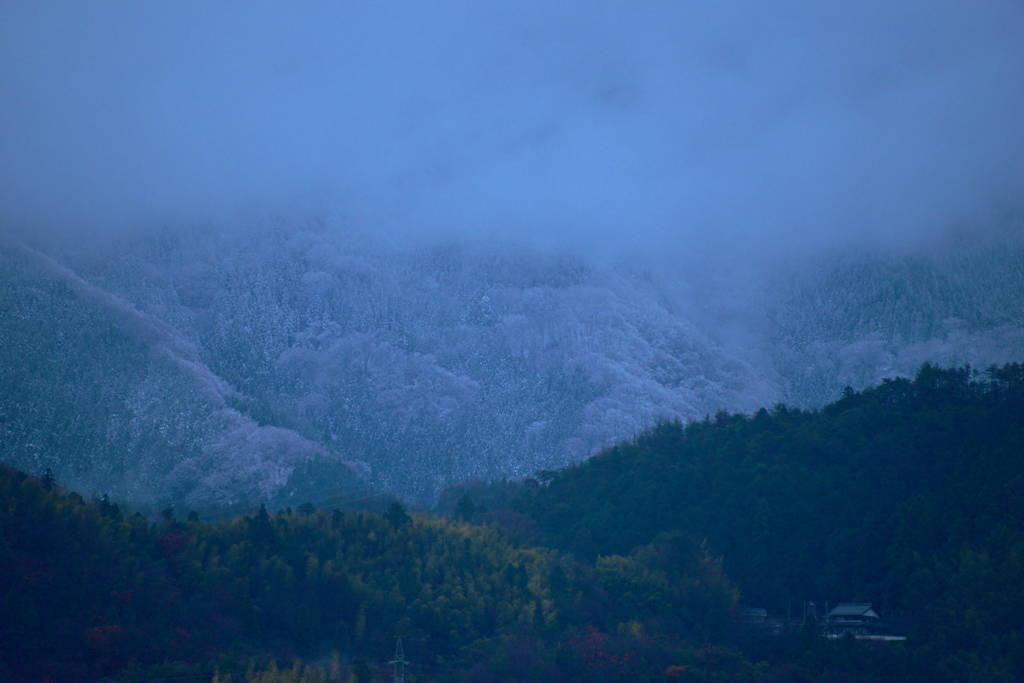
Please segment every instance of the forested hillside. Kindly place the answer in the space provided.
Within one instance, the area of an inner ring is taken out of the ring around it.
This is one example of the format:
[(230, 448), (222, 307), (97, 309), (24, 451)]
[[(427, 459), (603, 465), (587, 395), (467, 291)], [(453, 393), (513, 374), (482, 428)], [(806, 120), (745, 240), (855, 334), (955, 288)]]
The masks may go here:
[(1024, 359), (1011, 349), (1024, 349), (1024, 231), (1012, 223), (990, 232), (966, 232), (913, 253), (855, 250), (834, 254), (778, 272), (771, 279), (766, 315), (770, 320), (768, 350), (779, 373), (789, 381), (785, 402), (805, 408), (816, 408), (837, 399), (845, 386), (861, 389), (895, 376), (911, 377), (925, 361), (945, 367), (973, 364), (981, 367)]
[(667, 668), (697, 662), (701, 643), (714, 648), (717, 669), (750, 678), (753, 668), (728, 641), (730, 616), (737, 600), (716, 559), (683, 536), (666, 537), (628, 557), (609, 557), (583, 565), (545, 548), (515, 547), (496, 529), (407, 514), (397, 502), (385, 515), (318, 510), (310, 503), (270, 515), (263, 506), (254, 515), (214, 524), (204, 523), (194, 514), (176, 521), (169, 509), (158, 524), (124, 512), (105, 497), (91, 502), (57, 487), (47, 475), (40, 479), (3, 467), (0, 471), (0, 624), (0, 676), (6, 681), (91, 681), (107, 675), (118, 680), (209, 680), (217, 672), (272, 682), (271, 660), (321, 662), (337, 681), (343, 670), (356, 676), (382, 670), (401, 634), (415, 680), (610, 680), (625, 676), (657, 677)]
[[(780, 402), (811, 409), (838, 398), (845, 385), (858, 389), (895, 376), (911, 376), (923, 362), (985, 365), (1024, 360), (1024, 243), (1012, 224), (945, 240), (922, 252), (847, 251), (815, 255), (788, 266), (682, 268), (597, 260), (515, 246), (430, 241), (397, 246), (308, 217), (219, 229), (165, 230), (77, 243), (0, 241), (0, 442), (5, 462), (37, 472), (49, 466), (69, 485), (151, 504), (204, 510), (261, 500), (317, 500), (362, 488), (432, 504), (445, 486), (466, 479), (518, 478), (578, 462), (662, 419), (696, 420), (720, 410), (749, 412)], [(298, 469), (315, 473), (316, 484), (294, 476)]]
[(206, 3), (186, 2), (0, 2), (0, 683), (897, 683), (1024, 682), (1024, 2), (655, 2), (603, 1)]
[[(451, 489), (442, 496), (437, 516), (409, 515), (397, 501), (386, 514), (320, 509), (311, 503), (212, 523), (167, 509), (157, 522), (124, 511), (106, 497), (88, 501), (57, 486), (48, 472), (39, 478), (5, 467), (0, 473), (1, 676), (12, 681), (148, 680), (152, 679), (277, 681), (382, 680), (397, 637), (402, 635), (412, 680), (517, 681), (717, 680), (722, 681), (1016, 681), (1024, 669), (1024, 505), (1024, 365), (1009, 365), (976, 375), (969, 369), (921, 368), (914, 380), (892, 380), (811, 412), (780, 406), (748, 416), (724, 413), (700, 422), (665, 423), (580, 465), (543, 473), (539, 481), (478, 483)], [(778, 617), (807, 600), (871, 602), (908, 641), (892, 643), (825, 639), (809, 624), (777, 635), (744, 623), (739, 609), (755, 605)]]
[(722, 413), (700, 422), (665, 423), (578, 466), (542, 475), (542, 484), (511, 504), (537, 522), (539, 541), (586, 558), (626, 552), (664, 532), (678, 530), (705, 539), (743, 595), (743, 602), (782, 615), (805, 601), (870, 602), (888, 614), (913, 614), (918, 644), (942, 663), (936, 671), (959, 681), (980, 673), (966, 662), (978, 656), (1008, 679), (1023, 672), (1024, 584), (1024, 366), (1016, 364), (974, 375), (970, 369), (943, 370), (926, 364), (913, 380), (895, 379), (859, 393), (849, 389), (840, 400), (816, 412), (779, 406), (750, 415)]

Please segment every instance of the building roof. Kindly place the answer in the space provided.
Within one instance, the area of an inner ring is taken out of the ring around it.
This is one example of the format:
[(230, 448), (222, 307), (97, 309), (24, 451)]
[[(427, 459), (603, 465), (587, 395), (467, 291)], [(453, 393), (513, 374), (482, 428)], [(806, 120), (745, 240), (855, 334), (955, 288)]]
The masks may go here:
[(872, 610), (872, 603), (841, 603), (829, 612), (829, 616), (861, 616), (878, 618), (878, 614)]

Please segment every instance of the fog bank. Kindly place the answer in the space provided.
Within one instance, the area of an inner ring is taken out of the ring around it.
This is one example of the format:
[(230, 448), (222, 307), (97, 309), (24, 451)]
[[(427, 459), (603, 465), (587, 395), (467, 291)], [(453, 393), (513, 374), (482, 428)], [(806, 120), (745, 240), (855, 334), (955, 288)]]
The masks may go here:
[(91, 232), (222, 220), (246, 209), (326, 211), (397, 239), (438, 235), (523, 241), (598, 255), (739, 253), (750, 256), (828, 246), (913, 240), (1021, 204), (1024, 177), (1024, 10), (1019, 3), (879, 2), (809, 4), (564, 2), (517, 2), (476, 5), (415, 3), (302, 5), (165, 3), (3, 3), (0, 18), (0, 221), (8, 229)]

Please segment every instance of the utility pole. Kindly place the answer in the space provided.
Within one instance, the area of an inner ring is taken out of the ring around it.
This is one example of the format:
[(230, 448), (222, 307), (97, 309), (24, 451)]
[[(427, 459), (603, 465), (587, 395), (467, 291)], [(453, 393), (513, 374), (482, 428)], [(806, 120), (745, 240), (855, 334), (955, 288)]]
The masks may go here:
[(393, 659), (387, 664), (394, 667), (394, 683), (404, 683), (404, 669), (409, 663), (405, 658), (401, 640), (401, 636), (397, 636), (397, 642), (396, 651)]

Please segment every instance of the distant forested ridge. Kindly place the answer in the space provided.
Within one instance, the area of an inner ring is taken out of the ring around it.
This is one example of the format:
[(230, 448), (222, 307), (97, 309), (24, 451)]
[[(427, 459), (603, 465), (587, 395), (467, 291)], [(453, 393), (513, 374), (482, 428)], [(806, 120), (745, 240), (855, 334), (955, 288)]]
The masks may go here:
[[(580, 465), (545, 473), (538, 480), (458, 486), (444, 494), (437, 513), (409, 515), (398, 502), (385, 514), (299, 507), (213, 523), (167, 511), (157, 523), (124, 511), (106, 496), (87, 500), (58, 486), (48, 472), (39, 477), (0, 466), (0, 678), (63, 681), (172, 679), (258, 681), (384, 680), (397, 635), (402, 635), (412, 681), (517, 681), (1019, 681), (1024, 667), (1024, 505), (1024, 365), (1009, 365), (980, 373), (925, 365), (913, 380), (890, 380), (812, 412), (779, 406), (747, 416), (723, 413), (696, 423), (665, 423)], [(812, 624), (776, 636), (743, 622), (741, 607), (766, 607), (773, 616), (807, 600), (870, 602), (910, 638), (902, 643), (821, 638)]]
[(922, 363), (986, 366), (1024, 360), (1024, 230), (1012, 221), (905, 252), (844, 249), (784, 265), (694, 267), (597, 260), (508, 244), (483, 246), (459, 241), (393, 244), (305, 216), (231, 227), (144, 231), (116, 238), (26, 243), (0, 238), (0, 459), (34, 473), (51, 466), (69, 486), (162, 507), (211, 508), (278, 499), (321, 502), (341, 491), (391, 493), (431, 505), (453, 481), (525, 477), (584, 460), (661, 420), (696, 420), (720, 410), (749, 412), (778, 403), (812, 409), (839, 398), (845, 385), (858, 390), (896, 376), (911, 377)]

